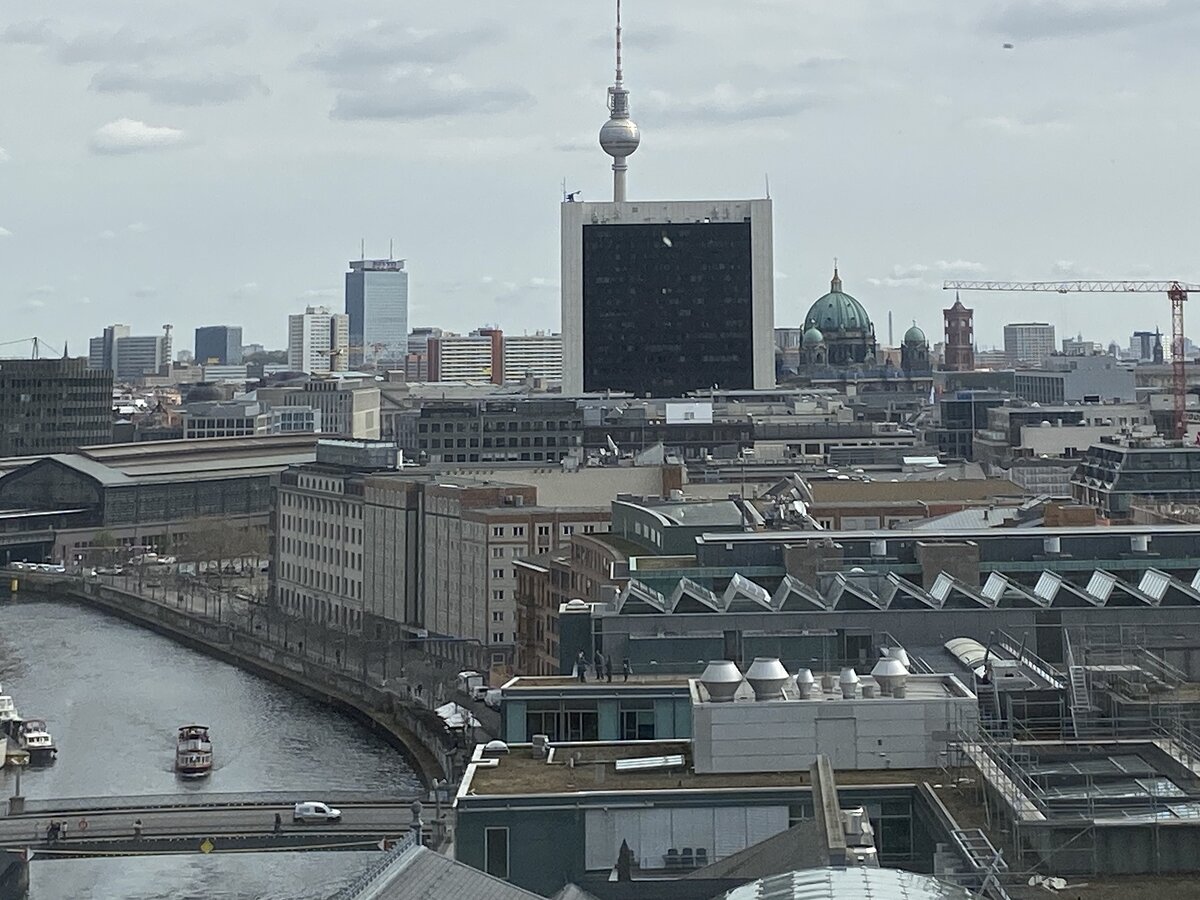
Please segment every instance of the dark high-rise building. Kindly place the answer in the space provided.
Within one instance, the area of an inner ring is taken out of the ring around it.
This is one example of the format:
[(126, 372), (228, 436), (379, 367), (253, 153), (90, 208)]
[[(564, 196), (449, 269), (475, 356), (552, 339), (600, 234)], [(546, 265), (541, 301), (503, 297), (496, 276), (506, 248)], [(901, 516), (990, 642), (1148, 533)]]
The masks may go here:
[(108, 369), (90, 369), (86, 357), (32, 360), (0, 360), (0, 457), (68, 453), (81, 446), (109, 443), (112, 439), (112, 398), (113, 372)]
[(394, 366), (403, 369), (408, 351), (408, 274), (404, 269), (404, 260), (383, 259), (369, 260), (350, 261), (350, 271), (345, 274), (345, 312), (349, 318), (349, 361), (352, 368), (364, 367), (375, 368)]
[(770, 199), (733, 201), (562, 203), (562, 313), (564, 394), (617, 391), (671, 397), (699, 389), (764, 389), (774, 386), (772, 217)]
[(966, 308), (957, 296), (952, 307), (943, 310), (944, 322), (944, 369), (948, 371), (972, 371), (975, 367), (974, 354), (973, 309)]
[(195, 363), (202, 366), (206, 364), (239, 365), (242, 361), (242, 327), (236, 326), (217, 325), (200, 327), (195, 330)]

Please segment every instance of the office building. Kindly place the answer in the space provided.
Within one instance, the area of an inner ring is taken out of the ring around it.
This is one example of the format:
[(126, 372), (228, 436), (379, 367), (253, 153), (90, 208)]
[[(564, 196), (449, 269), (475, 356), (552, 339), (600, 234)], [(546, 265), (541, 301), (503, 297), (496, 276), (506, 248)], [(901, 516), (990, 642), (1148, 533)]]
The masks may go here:
[(130, 326), (122, 324), (115, 324), (104, 327), (102, 336), (90, 338), (89, 347), (88, 366), (92, 369), (116, 371), (116, 341), (121, 338), (130, 336), (131, 331)]
[(1021, 399), (1044, 404), (1057, 404), (1073, 402), (1094, 403), (1131, 402), (1136, 399), (1136, 380), (1133, 368), (1104, 353), (1100, 355), (1070, 356), (1054, 355), (1046, 357), (1042, 368), (1035, 370), (1017, 370), (1014, 375), (1014, 391)]
[(383, 259), (363, 260), (349, 262), (350, 270), (345, 276), (345, 311), (349, 318), (350, 365), (355, 368), (403, 367), (408, 353), (408, 274), (404, 269), (404, 260)]
[(442, 335), (429, 337), (427, 343), (428, 377), (429, 381), (470, 381), (502, 384), (504, 380), (504, 334), (499, 329), (481, 328), (468, 335)]
[(574, 401), (562, 399), (493, 398), (480, 400), (423, 402), (420, 407), (388, 413), (388, 433), (394, 436), (399, 447), (408, 455), (432, 463), (483, 463), (510, 462), (559, 463), (569, 455), (582, 455), (583, 414)]
[(1004, 325), (1004, 351), (1008, 364), (1019, 366), (1039, 366), (1056, 350), (1055, 327), (1047, 323), (1012, 323)]
[(974, 349), (973, 310), (964, 306), (957, 295), (953, 307), (943, 309), (944, 325), (944, 371), (972, 371), (975, 367)]
[(562, 203), (562, 295), (563, 391), (568, 394), (620, 391), (638, 395), (677, 396), (698, 389), (766, 389), (774, 386), (774, 320), (771, 200), (597, 203)]
[(347, 370), (349, 350), (349, 317), (344, 314), (331, 313), (326, 306), (309, 306), (304, 313), (289, 316), (288, 356), (288, 366), (290, 370), (317, 375)]
[(239, 365), (242, 361), (242, 327), (236, 326), (217, 325), (200, 327), (195, 330), (195, 349), (194, 360), (201, 365), (216, 363), (222, 365)]
[(84, 358), (32, 360), (0, 360), (0, 457), (68, 453), (81, 446), (107, 443), (112, 440), (112, 371), (91, 369)]
[(504, 358), (503, 365), (503, 377), (505, 382), (519, 382), (529, 377), (544, 379), (550, 381), (561, 381), (563, 373), (562, 335), (537, 332), (535, 334), (519, 335), (505, 335), (503, 343)]
[(1160, 333), (1157, 329), (1153, 331), (1136, 331), (1132, 333), (1129, 347), (1131, 356), (1136, 360), (1161, 364), (1164, 358), (1164, 352)]
[(380, 436), (380, 389), (373, 383), (348, 379), (320, 379), (307, 382), (299, 391), (288, 391), (283, 396), (283, 407), (306, 407), (319, 412), (318, 426), (325, 434), (350, 438), (377, 440)]

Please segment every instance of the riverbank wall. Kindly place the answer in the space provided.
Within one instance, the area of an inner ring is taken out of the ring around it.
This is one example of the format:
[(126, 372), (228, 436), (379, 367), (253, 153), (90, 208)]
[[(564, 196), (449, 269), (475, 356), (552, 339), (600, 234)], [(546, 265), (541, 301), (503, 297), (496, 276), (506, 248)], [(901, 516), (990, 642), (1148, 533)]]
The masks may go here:
[(465, 759), (465, 750), (432, 711), (389, 690), (351, 676), (345, 672), (303, 656), (228, 625), (198, 617), (164, 603), (97, 582), (79, 583), (78, 579), (40, 579), (26, 575), (22, 580), (19, 593), (49, 599), (65, 597), (151, 630), (184, 645), (251, 672), (325, 704), (371, 727), (404, 754), (426, 787), (437, 781), (457, 780)]

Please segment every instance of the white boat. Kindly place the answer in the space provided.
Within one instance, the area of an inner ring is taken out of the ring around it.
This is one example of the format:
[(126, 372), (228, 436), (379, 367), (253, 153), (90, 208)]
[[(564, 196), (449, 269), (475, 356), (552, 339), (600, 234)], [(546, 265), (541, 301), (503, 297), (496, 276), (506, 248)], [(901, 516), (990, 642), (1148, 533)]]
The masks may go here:
[(197, 725), (186, 725), (179, 728), (176, 755), (176, 769), (179, 774), (186, 777), (203, 777), (210, 773), (213, 763), (212, 745), (207, 726)]
[(12, 697), (2, 693), (2, 688), (0, 688), (0, 730), (7, 730), (7, 723), (19, 719), (19, 715)]
[(57, 753), (57, 749), (50, 734), (46, 728), (46, 721), (39, 719), (29, 719), (21, 722), (17, 730), (16, 738), (18, 746), (29, 754), (30, 764), (46, 763), (52, 761)]

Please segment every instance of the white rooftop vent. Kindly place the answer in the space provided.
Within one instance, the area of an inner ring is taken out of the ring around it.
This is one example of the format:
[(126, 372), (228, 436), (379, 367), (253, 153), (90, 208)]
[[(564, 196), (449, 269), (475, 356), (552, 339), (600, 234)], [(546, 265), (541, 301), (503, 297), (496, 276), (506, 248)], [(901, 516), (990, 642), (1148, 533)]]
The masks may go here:
[(911, 670), (911, 664), (910, 659), (905, 649), (900, 647), (885, 648), (883, 655), (889, 658), (898, 660), (903, 665), (906, 670)]
[(711, 661), (704, 671), (699, 682), (705, 687), (711, 702), (731, 702), (736, 692), (743, 680), (741, 672), (733, 661), (727, 660)]
[(486, 743), (483, 751), (485, 756), (494, 756), (507, 755), (509, 752), (509, 746), (503, 741), (496, 739)]
[(547, 758), (550, 744), (548, 735), (544, 734), (534, 734), (532, 737), (532, 758), (543, 760)]
[(787, 671), (778, 658), (759, 657), (755, 659), (746, 673), (746, 679), (754, 691), (756, 701), (781, 699), (782, 689), (790, 678)]
[(801, 700), (810, 699), (815, 682), (815, 678), (810, 668), (802, 668), (796, 673), (795, 680)]
[(861, 680), (856, 671), (851, 667), (842, 668), (839, 678), (839, 685), (844, 699), (855, 699), (859, 685)]
[(587, 602), (579, 598), (574, 598), (567, 602), (564, 608), (568, 611), (583, 611), (587, 610), (588, 606)]
[(886, 696), (893, 695), (895, 687), (902, 686), (906, 683), (908, 675), (907, 669), (897, 658), (889, 656), (880, 659), (873, 668), (871, 674), (879, 686), (881, 695)]

